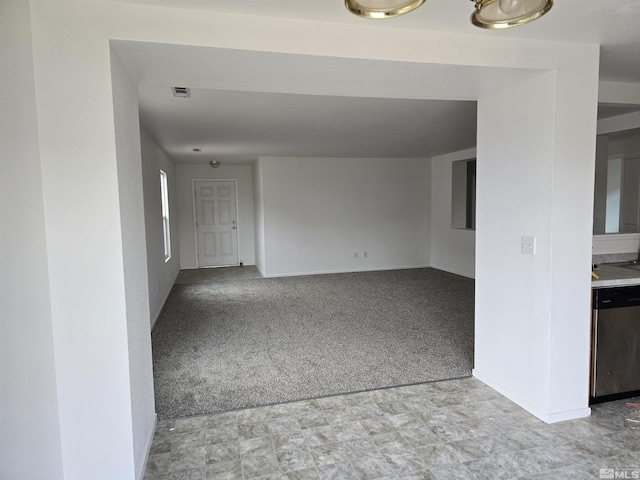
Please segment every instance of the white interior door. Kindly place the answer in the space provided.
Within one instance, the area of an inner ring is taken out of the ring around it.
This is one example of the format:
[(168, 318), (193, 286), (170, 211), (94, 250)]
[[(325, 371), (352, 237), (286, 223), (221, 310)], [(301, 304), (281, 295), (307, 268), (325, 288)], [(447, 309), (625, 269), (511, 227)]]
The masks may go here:
[(238, 252), (236, 202), (236, 186), (234, 181), (194, 180), (195, 195), (196, 237), (198, 260), (198, 267), (238, 265)]

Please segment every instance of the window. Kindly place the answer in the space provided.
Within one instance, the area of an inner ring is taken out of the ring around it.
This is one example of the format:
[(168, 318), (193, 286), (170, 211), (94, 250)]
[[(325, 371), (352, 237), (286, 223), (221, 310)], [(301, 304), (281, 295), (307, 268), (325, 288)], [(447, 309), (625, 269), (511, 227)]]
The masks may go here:
[(170, 226), (169, 219), (168, 185), (166, 172), (160, 170), (161, 201), (162, 211), (162, 218), (164, 241), (164, 251), (165, 263), (171, 258)]

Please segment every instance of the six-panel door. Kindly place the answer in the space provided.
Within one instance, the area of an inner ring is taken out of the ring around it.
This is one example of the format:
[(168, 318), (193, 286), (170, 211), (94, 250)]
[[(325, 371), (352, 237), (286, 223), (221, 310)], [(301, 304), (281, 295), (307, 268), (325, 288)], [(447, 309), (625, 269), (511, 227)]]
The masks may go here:
[(236, 200), (235, 181), (208, 181), (194, 181), (195, 192), (196, 238), (199, 267), (234, 265), (238, 265)]

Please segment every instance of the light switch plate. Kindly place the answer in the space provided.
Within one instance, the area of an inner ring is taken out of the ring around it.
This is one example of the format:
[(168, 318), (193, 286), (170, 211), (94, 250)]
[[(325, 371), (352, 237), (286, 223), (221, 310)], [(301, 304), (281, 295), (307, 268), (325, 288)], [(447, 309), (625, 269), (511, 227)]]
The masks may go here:
[(521, 250), (522, 254), (535, 255), (536, 251), (536, 241), (535, 237), (531, 236), (521, 236)]

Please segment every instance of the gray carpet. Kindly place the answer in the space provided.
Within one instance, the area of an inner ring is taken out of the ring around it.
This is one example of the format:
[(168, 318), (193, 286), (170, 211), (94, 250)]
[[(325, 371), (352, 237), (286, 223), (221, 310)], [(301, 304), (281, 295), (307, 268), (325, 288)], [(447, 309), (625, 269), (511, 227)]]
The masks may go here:
[(181, 272), (152, 333), (156, 408), (161, 419), (224, 411), (336, 394), (470, 376), (473, 361), (474, 280), (432, 269), (419, 269), (262, 279), (254, 266)]

